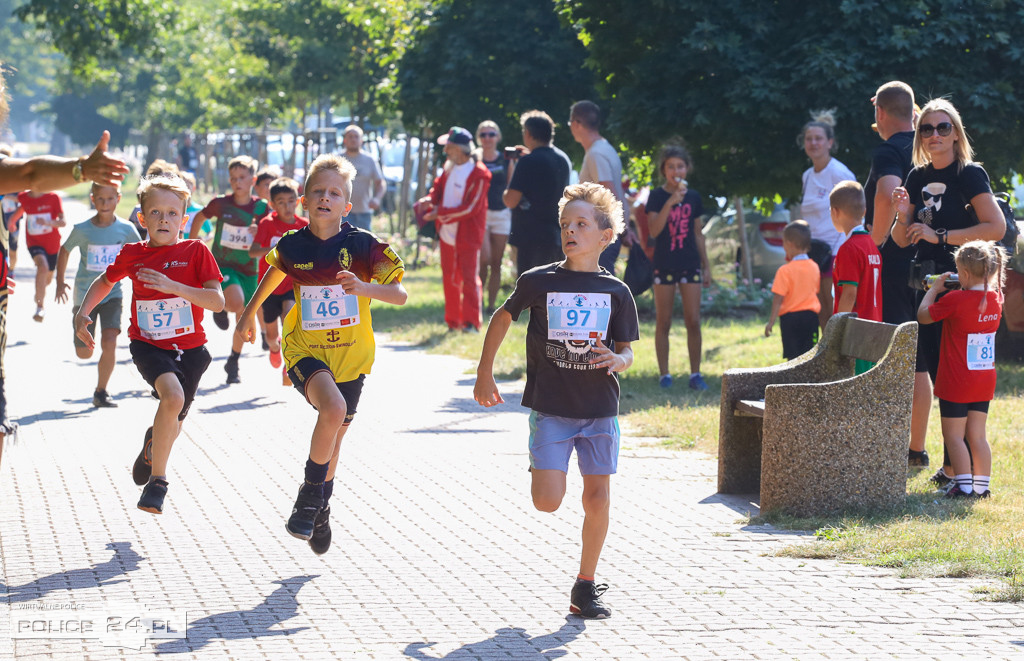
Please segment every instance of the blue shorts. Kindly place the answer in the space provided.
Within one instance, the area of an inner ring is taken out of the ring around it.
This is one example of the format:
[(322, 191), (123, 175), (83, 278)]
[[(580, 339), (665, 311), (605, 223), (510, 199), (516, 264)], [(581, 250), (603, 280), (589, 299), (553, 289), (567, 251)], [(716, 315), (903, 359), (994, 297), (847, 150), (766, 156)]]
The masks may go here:
[(529, 444), (531, 468), (539, 470), (560, 470), (567, 473), (571, 454), (575, 447), (580, 471), (582, 475), (611, 475), (617, 472), (620, 431), (617, 417), (581, 419), (556, 416), (531, 410)]

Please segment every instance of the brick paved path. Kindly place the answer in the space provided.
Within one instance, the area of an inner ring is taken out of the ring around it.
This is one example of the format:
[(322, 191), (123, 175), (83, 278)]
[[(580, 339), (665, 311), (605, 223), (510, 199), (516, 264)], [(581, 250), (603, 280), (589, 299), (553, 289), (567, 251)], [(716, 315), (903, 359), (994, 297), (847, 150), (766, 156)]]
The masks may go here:
[[(529, 503), (524, 410), (512, 403), (486, 412), (472, 403), (472, 377), (465, 362), (383, 342), (346, 445), (333, 502), (334, 547), (321, 558), (283, 528), (301, 473), (314, 413), (292, 389), (282, 387), (262, 351), (246, 347), (240, 386), (222, 386), (228, 333), (211, 331), (212, 365), (171, 459), (168, 505), (160, 517), (138, 511), (130, 468), (156, 406), (123, 347), (110, 389), (120, 408), (100, 411), (90, 407), (96, 367), (74, 359), (68, 309), (50, 304), (44, 324), (33, 323), (28, 261), (17, 269), (22, 288), (12, 300), (8, 355), (10, 411), (21, 422), (20, 445), (5, 451), (0, 478), (0, 658), (198, 658), (251, 659), (465, 659), (944, 658), (951, 657), (1024, 659), (1024, 607), (976, 601), (970, 581), (899, 579), (888, 569), (768, 556), (772, 550), (803, 540), (796, 534), (742, 524), (750, 502), (714, 495), (714, 462), (691, 454), (626, 447), (613, 486), (613, 523), (598, 578), (613, 584), (606, 598), (616, 614), (609, 620), (589, 623), (567, 615), (568, 593), (578, 561), (580, 479), (572, 475), (564, 508), (555, 514), (537, 514)], [(25, 609), (65, 609), (72, 605), (92, 614), (188, 611), (187, 638), (117, 647), (113, 638), (12, 638), (11, 622), (25, 622)]]

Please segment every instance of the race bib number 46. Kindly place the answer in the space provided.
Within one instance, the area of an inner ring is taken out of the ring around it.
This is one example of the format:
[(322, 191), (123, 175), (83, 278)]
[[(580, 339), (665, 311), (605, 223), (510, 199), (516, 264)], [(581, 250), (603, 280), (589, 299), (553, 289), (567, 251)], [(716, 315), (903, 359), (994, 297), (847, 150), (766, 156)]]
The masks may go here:
[(611, 298), (610, 294), (590, 293), (547, 293), (548, 340), (591, 340), (606, 337), (611, 311)]
[(966, 356), (968, 369), (972, 371), (981, 370), (989, 370), (994, 369), (994, 357), (995, 359), (994, 343), (995, 333), (977, 333), (968, 335), (967, 352)]
[(195, 328), (191, 303), (180, 297), (155, 300), (136, 300), (136, 316), (139, 329), (142, 336), (147, 339), (158, 340), (180, 337), (194, 332)]
[(252, 244), (253, 239), (253, 235), (248, 226), (239, 226), (229, 225), (225, 223), (222, 228), (220, 245), (225, 248), (235, 250), (249, 250)]
[(342, 285), (325, 285), (321, 286), (300, 286), (300, 307), (303, 330), (323, 330), (354, 326), (360, 323), (358, 296), (345, 294)]
[(92, 272), (101, 272), (105, 271), (106, 267), (114, 263), (115, 259), (121, 248), (121, 244), (113, 244), (109, 245), (89, 245), (86, 254), (86, 270)]

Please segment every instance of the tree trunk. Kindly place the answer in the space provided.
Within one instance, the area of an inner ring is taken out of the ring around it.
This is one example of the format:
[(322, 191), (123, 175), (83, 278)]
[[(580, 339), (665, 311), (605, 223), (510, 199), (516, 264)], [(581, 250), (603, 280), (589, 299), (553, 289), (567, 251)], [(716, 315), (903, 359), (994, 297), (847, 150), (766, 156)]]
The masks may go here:
[(747, 238), (742, 198), (738, 195), (734, 199), (742, 258), (743, 258), (741, 269), (742, 267), (743, 276), (747, 283), (753, 282), (751, 257)]

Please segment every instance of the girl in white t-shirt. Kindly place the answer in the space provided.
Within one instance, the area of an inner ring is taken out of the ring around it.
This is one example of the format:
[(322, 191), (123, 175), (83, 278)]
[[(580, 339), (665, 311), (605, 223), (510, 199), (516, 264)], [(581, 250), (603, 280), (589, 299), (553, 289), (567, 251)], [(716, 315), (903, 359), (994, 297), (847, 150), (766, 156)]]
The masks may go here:
[[(804, 150), (813, 165), (802, 174), (802, 193), (801, 216), (810, 226), (813, 241), (821, 241), (828, 245), (834, 257), (845, 238), (832, 224), (829, 203), (829, 195), (834, 186), (842, 181), (855, 180), (855, 176), (847, 167), (831, 155), (836, 149), (833, 110), (812, 113), (812, 121), (806, 123), (796, 141)], [(832, 288), (832, 258), (821, 269), (821, 282), (819, 293), (821, 308), (819, 315), (819, 324), (823, 329), (833, 311)]]

